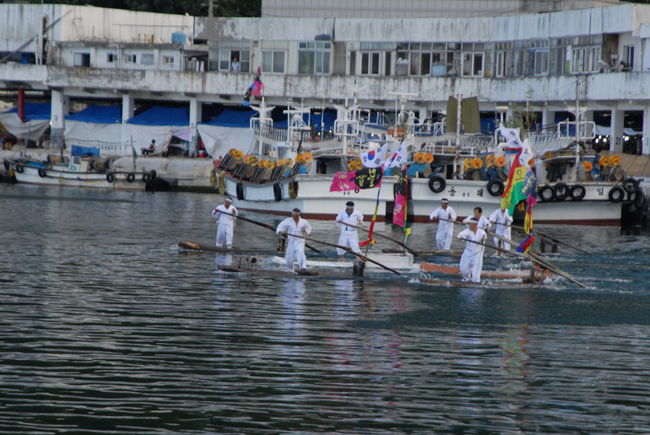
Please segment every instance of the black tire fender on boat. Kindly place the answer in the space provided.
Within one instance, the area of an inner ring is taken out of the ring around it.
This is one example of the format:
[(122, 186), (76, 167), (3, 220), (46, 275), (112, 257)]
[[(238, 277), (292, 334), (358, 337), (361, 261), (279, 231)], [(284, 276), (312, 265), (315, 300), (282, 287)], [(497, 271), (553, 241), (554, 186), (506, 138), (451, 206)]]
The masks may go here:
[(625, 195), (625, 193), (624, 189), (619, 186), (614, 186), (610, 191), (608, 195), (610, 201), (615, 203), (619, 203), (620, 202), (624, 199)]
[(276, 202), (278, 202), (282, 200), (282, 188), (279, 183), (275, 183), (273, 186), (274, 197)]
[(142, 181), (146, 183), (147, 182), (150, 180), (150, 174), (146, 173), (142, 175)]
[(446, 181), (443, 177), (439, 176), (435, 176), (429, 179), (428, 185), (430, 190), (435, 193), (439, 193), (445, 190), (446, 186)]
[(501, 180), (497, 179), (492, 179), (494, 180), (489, 181), (487, 185), (487, 189), (490, 195), (495, 196), (500, 196), (503, 194), (504, 188), (504, 184)]
[(584, 186), (577, 184), (573, 186), (572, 186), (570, 190), (570, 195), (573, 201), (579, 201), (583, 199), (586, 195), (586, 190)]
[(539, 197), (541, 202), (550, 202), (554, 200), (556, 195), (555, 191), (553, 187), (549, 185), (545, 185), (540, 188), (538, 194)]
[(240, 182), (236, 184), (236, 195), (238, 200), (244, 200), (244, 186), (242, 182)]
[(129, 173), (126, 178), (127, 182), (131, 183), (135, 181), (135, 174), (131, 173)]
[(16, 165), (15, 170), (15, 172), (19, 173), (23, 173), (23, 167), (19, 165)]
[(555, 196), (555, 200), (558, 201), (563, 201), (568, 197), (570, 193), (570, 189), (568, 185), (566, 183), (560, 182), (554, 186)]
[(38, 174), (40, 178), (45, 178), (47, 174), (46, 173), (45, 169), (41, 168), (39, 169), (38, 170)]
[(151, 180), (155, 180), (157, 176), (157, 172), (156, 171), (152, 169), (150, 172), (150, 178)]
[(628, 193), (632, 194), (638, 191), (639, 182), (635, 179), (632, 177), (630, 177), (624, 180), (622, 184), (623, 189)]
[(114, 175), (110, 173), (109, 172), (106, 176), (106, 179), (108, 183), (113, 183), (114, 179)]

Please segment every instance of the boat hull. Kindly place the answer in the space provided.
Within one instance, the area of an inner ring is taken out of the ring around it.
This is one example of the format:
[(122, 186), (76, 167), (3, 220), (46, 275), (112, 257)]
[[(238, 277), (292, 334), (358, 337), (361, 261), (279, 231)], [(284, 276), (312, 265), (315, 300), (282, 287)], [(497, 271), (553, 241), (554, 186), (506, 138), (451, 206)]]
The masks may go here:
[[(367, 221), (374, 214), (379, 193), (379, 204), (377, 214), (377, 221), (391, 221), (394, 204), (393, 192), (397, 177), (384, 177), (380, 191), (373, 189), (343, 192), (330, 192), (329, 188), (333, 179), (333, 175), (298, 175), (293, 178), (297, 183), (298, 191), (295, 198), (289, 198), (289, 179), (280, 180), (274, 183), (252, 183), (238, 180), (226, 175), (225, 179), (226, 193), (232, 197), (235, 205), (238, 209), (278, 215), (289, 216), (293, 208), (299, 208), (306, 219), (334, 219), (347, 201), (351, 200), (355, 202), (355, 208), (363, 214)], [(481, 207), (487, 215), (500, 206), (501, 196), (492, 196), (487, 189), (487, 182), (468, 180), (448, 180), (445, 189), (438, 193), (430, 191), (428, 179), (415, 178), (411, 180), (411, 195), (407, 209), (409, 221), (428, 222), (430, 213), (439, 206), (441, 198), (447, 198), (459, 217), (472, 216), (474, 207)], [(586, 194), (583, 200), (577, 201), (569, 199), (564, 201), (540, 202), (534, 207), (534, 219), (536, 223), (557, 224), (620, 225), (622, 214), (622, 203), (609, 202), (608, 195), (615, 183), (579, 183), (585, 188)], [(281, 190), (280, 200), (276, 200), (274, 189), (276, 183)], [(237, 186), (240, 182), (241, 200), (237, 195)]]
[[(63, 186), (72, 187), (87, 187), (108, 189), (131, 190), (141, 191), (145, 190), (146, 183), (142, 179), (135, 176), (132, 182), (127, 182), (127, 174), (114, 174), (112, 182), (107, 181), (107, 173), (87, 172), (80, 172), (68, 171), (57, 168), (49, 168), (45, 169), (26, 165), (20, 165), (22, 170), (17, 169), (19, 165), (15, 164), (11, 164), (17, 182), (21, 183), (37, 185)], [(44, 173), (45, 177), (40, 175)]]
[[(493, 271), (482, 270), (481, 273), (481, 277), (495, 278), (500, 279), (511, 279), (518, 278), (525, 279), (530, 278), (530, 270), (515, 270)], [(458, 267), (454, 267), (439, 265), (431, 263), (420, 263), (420, 269), (425, 272), (432, 272), (457, 276), (462, 276)], [(552, 275), (547, 269), (542, 272), (536, 269), (535, 276), (536, 280), (552, 276)]]

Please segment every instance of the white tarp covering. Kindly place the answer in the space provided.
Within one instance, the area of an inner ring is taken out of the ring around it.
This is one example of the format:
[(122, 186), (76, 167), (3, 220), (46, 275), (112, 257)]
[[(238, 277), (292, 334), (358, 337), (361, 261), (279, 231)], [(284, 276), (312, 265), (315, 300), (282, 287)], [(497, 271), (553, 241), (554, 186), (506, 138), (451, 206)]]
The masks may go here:
[[(607, 136), (611, 135), (611, 127), (596, 125), (595, 128), (595, 133), (596, 135)], [(630, 128), (624, 128), (624, 134), (630, 136), (639, 135), (643, 133), (640, 131), (636, 131)]]
[(64, 134), (66, 145), (95, 146), (94, 143), (120, 143), (122, 132), (122, 124), (113, 123), (109, 124), (74, 121), (69, 119), (65, 121), (65, 127)]
[(153, 139), (156, 141), (156, 147), (154, 155), (158, 155), (167, 149), (173, 135), (178, 132), (186, 130), (189, 126), (178, 127), (174, 126), (152, 126), (132, 124), (124, 124), (124, 136), (129, 143), (132, 137), (134, 147), (139, 155), (141, 154), (141, 148), (147, 148)]
[(23, 123), (16, 113), (2, 113), (0, 116), (0, 121), (9, 132), (16, 137), (22, 139), (37, 140), (50, 125), (50, 120), (41, 120), (37, 119), (24, 122)]
[(198, 124), (197, 128), (206, 150), (209, 155), (214, 158), (222, 157), (226, 155), (229, 149), (234, 148), (247, 153), (253, 141), (254, 137), (252, 130), (248, 128), (224, 127), (205, 124)]

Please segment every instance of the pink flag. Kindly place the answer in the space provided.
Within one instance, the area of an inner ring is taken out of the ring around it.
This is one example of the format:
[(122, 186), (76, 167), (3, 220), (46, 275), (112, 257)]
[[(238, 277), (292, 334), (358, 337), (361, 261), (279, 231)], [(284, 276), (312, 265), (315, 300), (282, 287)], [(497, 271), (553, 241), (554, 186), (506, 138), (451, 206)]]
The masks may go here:
[(372, 188), (381, 186), (382, 172), (381, 168), (365, 168), (363, 169), (347, 173), (340, 172), (335, 174), (334, 178), (330, 187), (330, 191), (346, 191)]

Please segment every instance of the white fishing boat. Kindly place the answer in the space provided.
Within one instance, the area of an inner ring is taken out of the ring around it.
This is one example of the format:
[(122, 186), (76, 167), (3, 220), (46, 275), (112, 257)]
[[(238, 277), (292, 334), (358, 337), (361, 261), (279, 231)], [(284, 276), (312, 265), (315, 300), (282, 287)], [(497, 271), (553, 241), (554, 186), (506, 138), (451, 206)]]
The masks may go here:
[[(396, 94), (401, 100), (401, 109), (396, 118), (398, 127), (392, 127), (378, 119), (371, 121), (369, 112), (364, 112), (354, 105), (338, 107), (338, 117), (331, 132), (315, 137), (309, 124), (302, 119), (310, 110), (302, 107), (288, 110), (289, 124), (287, 129), (274, 127), (262, 100), (259, 117), (250, 121), (256, 139), (247, 156), (240, 156), (242, 161), (227, 157), (221, 162), (223, 191), (233, 197), (235, 205), (240, 209), (289, 216), (291, 208), (298, 207), (307, 219), (333, 219), (347, 200), (354, 200), (356, 209), (368, 217), (372, 216), (379, 200), (377, 221), (391, 220), (394, 206), (394, 189), (398, 179), (395, 175), (384, 175), (380, 189), (360, 189), (342, 192), (329, 192), (336, 173), (353, 171), (360, 154), (388, 142), (393, 151), (402, 141), (408, 150), (410, 184), (407, 210), (410, 221), (427, 221), (431, 212), (438, 207), (442, 198), (447, 198), (459, 217), (471, 216), (475, 207), (481, 207), (488, 213), (499, 207), (511, 160), (506, 143), (497, 143), (496, 136), (461, 134), (459, 126), (453, 134), (446, 131), (444, 120), (434, 124), (422, 122), (406, 110), (407, 94)], [(647, 199), (635, 180), (627, 179), (621, 169), (573, 145), (576, 139), (564, 133), (568, 126), (558, 126), (556, 133), (543, 137), (531, 136), (530, 143), (535, 160), (532, 164), (539, 180), (540, 196), (535, 212), (537, 223), (612, 225), (620, 225), (624, 204), (634, 203), (637, 210), (647, 207)], [(270, 162), (265, 168), (243, 162), (250, 155), (258, 165), (260, 161)], [(573, 122), (575, 130), (586, 130), (585, 121)]]
[(48, 155), (47, 160), (43, 161), (27, 158), (5, 160), (5, 165), (13, 172), (18, 183), (80, 187), (104, 188), (130, 190), (145, 190), (147, 184), (157, 177), (155, 171), (141, 173), (113, 170), (108, 167), (110, 160), (99, 158), (99, 148), (72, 146), (70, 157)]

